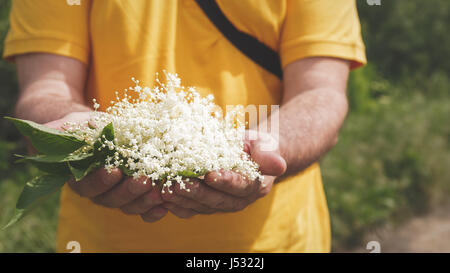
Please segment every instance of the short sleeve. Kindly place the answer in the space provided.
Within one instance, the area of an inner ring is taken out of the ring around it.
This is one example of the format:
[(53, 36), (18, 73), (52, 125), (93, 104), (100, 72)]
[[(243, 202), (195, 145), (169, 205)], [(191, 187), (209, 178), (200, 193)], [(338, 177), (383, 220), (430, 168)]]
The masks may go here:
[(356, 6), (355, 0), (287, 0), (286, 15), (281, 34), (280, 54), (283, 68), (291, 62), (307, 57), (316, 57), (321, 56), (341, 58), (351, 61), (351, 68), (354, 69), (366, 63), (365, 50), (361, 35), (361, 29)]
[(85, 63), (89, 63), (89, 18), (90, 2), (86, 0), (72, 1), (74, 0), (13, 0), (10, 16), (10, 28), (5, 41), (4, 50), (4, 58), (13, 61), (15, 55), (36, 52), (52, 53), (75, 58)]

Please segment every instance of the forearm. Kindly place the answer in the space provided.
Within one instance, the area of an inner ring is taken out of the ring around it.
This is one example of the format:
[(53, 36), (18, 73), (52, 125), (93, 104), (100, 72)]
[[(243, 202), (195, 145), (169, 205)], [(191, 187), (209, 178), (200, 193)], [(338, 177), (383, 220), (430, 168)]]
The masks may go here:
[(87, 72), (87, 66), (79, 61), (71, 58), (57, 55), (42, 53), (35, 53), (16, 56), (16, 60), (19, 83), (20, 94), (16, 106), (16, 116), (23, 119), (32, 120), (39, 123), (44, 123), (61, 118), (70, 113), (75, 112), (79, 112), (90, 111), (91, 109), (85, 105), (84, 91)]
[(16, 105), (15, 113), (18, 118), (31, 120), (41, 124), (61, 118), (72, 112), (79, 112), (92, 111), (91, 108), (69, 97), (55, 94), (56, 91), (52, 91), (51, 87), (41, 86), (46, 91), (34, 92), (34, 93), (20, 98)]
[(287, 161), (287, 173), (294, 173), (304, 169), (319, 159), (336, 144), (339, 130), (345, 118), (348, 108), (347, 100), (344, 94), (328, 88), (321, 88), (305, 91), (281, 105), (279, 113), (272, 113), (279, 116), (274, 119), (279, 121), (279, 149), (282, 156)]
[(346, 94), (346, 88), (349, 71), (349, 65), (348, 61), (332, 58), (318, 57), (302, 59), (287, 66), (284, 71), (283, 78), (284, 85), (283, 96), (279, 110), (272, 113), (272, 117), (263, 122), (277, 122), (279, 126), (278, 134), (275, 129), (274, 137), (278, 139), (280, 153), (287, 163), (287, 173), (295, 173), (304, 169), (319, 159), (336, 144), (339, 129), (342, 125), (348, 110), (348, 106)]

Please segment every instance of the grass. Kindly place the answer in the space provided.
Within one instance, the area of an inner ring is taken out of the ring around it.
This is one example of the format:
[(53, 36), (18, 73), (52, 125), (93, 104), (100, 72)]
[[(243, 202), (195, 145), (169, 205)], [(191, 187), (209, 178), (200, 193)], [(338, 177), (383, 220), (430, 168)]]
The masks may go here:
[[(35, 209), (21, 221), (15, 225), (5, 230), (0, 230), (0, 253), (5, 252), (53, 252), (55, 248), (55, 238), (57, 222), (58, 204), (58, 196), (56, 193)], [(3, 227), (13, 214), (15, 203), (25, 183), (38, 172), (28, 165), (8, 163), (13, 161), (12, 154), (24, 149), (15, 142), (0, 142), (0, 155), (1, 159), (0, 170), (4, 175), (0, 180), (0, 210), (0, 223)]]

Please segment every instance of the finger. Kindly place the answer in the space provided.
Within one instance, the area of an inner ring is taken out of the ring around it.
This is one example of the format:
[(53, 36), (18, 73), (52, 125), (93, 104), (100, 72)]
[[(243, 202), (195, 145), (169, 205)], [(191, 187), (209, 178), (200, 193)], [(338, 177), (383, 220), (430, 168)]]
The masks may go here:
[(163, 200), (161, 197), (160, 190), (156, 186), (149, 191), (136, 199), (133, 201), (126, 204), (120, 208), (124, 213), (129, 214), (142, 214), (159, 205), (163, 204)]
[(190, 218), (199, 213), (191, 209), (185, 208), (182, 207), (172, 203), (164, 203), (163, 206), (168, 209), (171, 213), (180, 218), (184, 218), (185, 219)]
[(265, 175), (278, 176), (284, 174), (287, 168), (287, 164), (283, 157), (279, 153), (278, 146), (278, 140), (266, 134), (258, 134), (258, 138), (255, 140), (251, 139), (248, 131), (246, 138), (244, 141), (244, 149), (259, 166), (260, 171)]
[(181, 189), (178, 184), (174, 189), (174, 192), (179, 195), (198, 202), (211, 208), (216, 209), (223, 211), (238, 211), (244, 209), (248, 205), (248, 201), (243, 198), (238, 198), (212, 188), (205, 184), (205, 183), (198, 180), (191, 180), (191, 183), (186, 183), (186, 189)]
[(145, 222), (149, 222), (152, 223), (157, 221), (161, 219), (168, 213), (168, 209), (163, 206), (164, 205), (160, 205), (156, 207), (155, 207), (148, 211), (142, 214), (141, 213), (141, 217)]
[(191, 209), (199, 213), (206, 214), (210, 214), (218, 211), (217, 210), (204, 205), (203, 204), (191, 199), (184, 197), (180, 195), (175, 192), (171, 193), (165, 192), (166, 193), (162, 194), (162, 199), (167, 202), (174, 204), (180, 207)]
[(92, 113), (93, 112), (72, 112), (74, 113), (70, 113), (62, 118), (57, 120), (51, 121), (45, 124), (45, 126), (59, 130), (62, 130), (67, 129), (66, 123), (68, 122), (83, 125), (93, 124)]
[(112, 208), (117, 208), (121, 207), (130, 202), (134, 200), (143, 194), (149, 191), (153, 188), (152, 183), (143, 177), (136, 179), (130, 177), (126, 179), (115, 187), (108, 191), (91, 199), (97, 204)]
[(234, 196), (242, 197), (246, 197), (252, 195), (260, 190), (261, 186), (261, 182), (252, 180), (250, 180), (246, 177), (238, 173), (231, 171), (214, 171), (206, 174), (204, 180), (207, 185), (213, 188), (227, 193)]
[(259, 169), (263, 175), (278, 176), (283, 175), (287, 168), (286, 162), (278, 153), (274, 152), (268, 152), (251, 150), (251, 155), (252, 159), (259, 165)]
[(250, 151), (251, 158), (259, 165), (259, 169), (263, 175), (279, 176), (285, 173), (287, 166), (286, 162), (277, 152), (269, 151), (262, 151), (258, 144), (254, 144)]
[(69, 185), (72, 189), (83, 197), (92, 198), (105, 192), (109, 190), (122, 180), (123, 174), (119, 169), (112, 169), (109, 174), (106, 169), (102, 168), (89, 174), (83, 179), (79, 181), (72, 179), (68, 182)]

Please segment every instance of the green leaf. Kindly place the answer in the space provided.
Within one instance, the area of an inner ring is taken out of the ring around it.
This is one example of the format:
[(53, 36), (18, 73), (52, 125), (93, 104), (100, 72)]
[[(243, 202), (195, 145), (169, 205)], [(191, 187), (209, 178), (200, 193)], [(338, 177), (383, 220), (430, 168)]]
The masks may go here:
[(114, 132), (113, 123), (111, 122), (103, 128), (98, 140), (94, 143), (94, 154), (96, 155), (97, 159), (104, 160), (105, 160), (108, 155), (112, 155), (115, 151), (114, 150), (110, 150), (107, 148), (102, 148), (103, 143), (104, 145), (104, 140), (103, 136), (105, 136), (105, 139), (109, 141), (114, 141)]
[(105, 139), (110, 141), (114, 141), (114, 132), (113, 123), (111, 122), (103, 128), (98, 139), (95, 143), (94, 146), (95, 151), (102, 147), (100, 146), (104, 143), (103, 136), (105, 136)]
[(67, 166), (69, 167), (70, 171), (75, 179), (76, 181), (80, 181), (82, 179), (87, 175), (93, 170), (99, 167), (100, 167), (100, 162), (97, 162), (91, 161), (87, 166), (83, 165), (79, 165), (75, 164), (72, 162), (67, 162)]
[(40, 176), (36, 177), (32, 180), (26, 184), (22, 192), (16, 205), (16, 208), (21, 209), (25, 209), (31, 204), (40, 198), (45, 196), (57, 190), (63, 186), (70, 178), (69, 176), (60, 176), (47, 174)]
[[(71, 174), (70, 170), (65, 162), (57, 163), (49, 163), (37, 161), (29, 160), (28, 162), (30, 163), (38, 169), (43, 172), (48, 173), (46, 174), (63, 175), (69, 175)], [(28, 161), (26, 160), (25, 160), (23, 161)]]
[(114, 132), (113, 123), (111, 122), (103, 128), (101, 135), (101, 138), (104, 134), (107, 140), (112, 141), (114, 140)]
[(119, 167), (122, 172), (127, 176), (132, 176), (133, 174), (133, 172), (128, 168), (123, 165), (120, 165)]
[(51, 155), (66, 155), (80, 148), (86, 144), (86, 143), (69, 134), (35, 123), (31, 121), (24, 120), (8, 117), (4, 117), (13, 122), (19, 131), (25, 136), (29, 138), (33, 146), (37, 150), (41, 153)]
[(16, 162), (29, 162), (40, 170), (47, 173), (51, 174), (60, 175), (68, 175), (72, 174), (71, 170), (66, 162), (73, 161), (80, 161), (93, 156), (93, 153), (87, 153), (89, 154), (69, 155), (68, 156), (62, 155), (47, 155), (27, 156), (15, 155), (22, 158)]
[(182, 171), (177, 174), (184, 177), (192, 178), (196, 178), (201, 176), (205, 174), (207, 172), (200, 172), (198, 173), (193, 171), (188, 170)]
[(5, 229), (9, 227), (18, 221), (24, 216), (28, 209), (31, 204), (48, 195), (56, 191), (62, 187), (70, 178), (69, 176), (53, 175), (48, 174), (36, 177), (26, 184), (18, 200), (16, 205), (16, 209), (13, 217), (3, 229)]
[(96, 156), (92, 156), (85, 159), (78, 161), (73, 161), (67, 162), (67, 165), (76, 181), (78, 181), (82, 179), (93, 170), (101, 166), (101, 162), (96, 160)]
[(65, 155), (45, 155), (27, 156), (15, 155), (17, 156), (23, 158), (18, 161), (32, 161), (46, 163), (58, 163), (72, 161), (80, 161), (93, 156), (93, 153), (87, 153), (83, 154), (79, 154), (71, 155), (73, 154)]
[(2, 230), (4, 230), (8, 228), (13, 225), (24, 217), (25, 215), (26, 210), (24, 209), (18, 209), (16, 208), (13, 216), (7, 224), (3, 227), (2, 226)]

